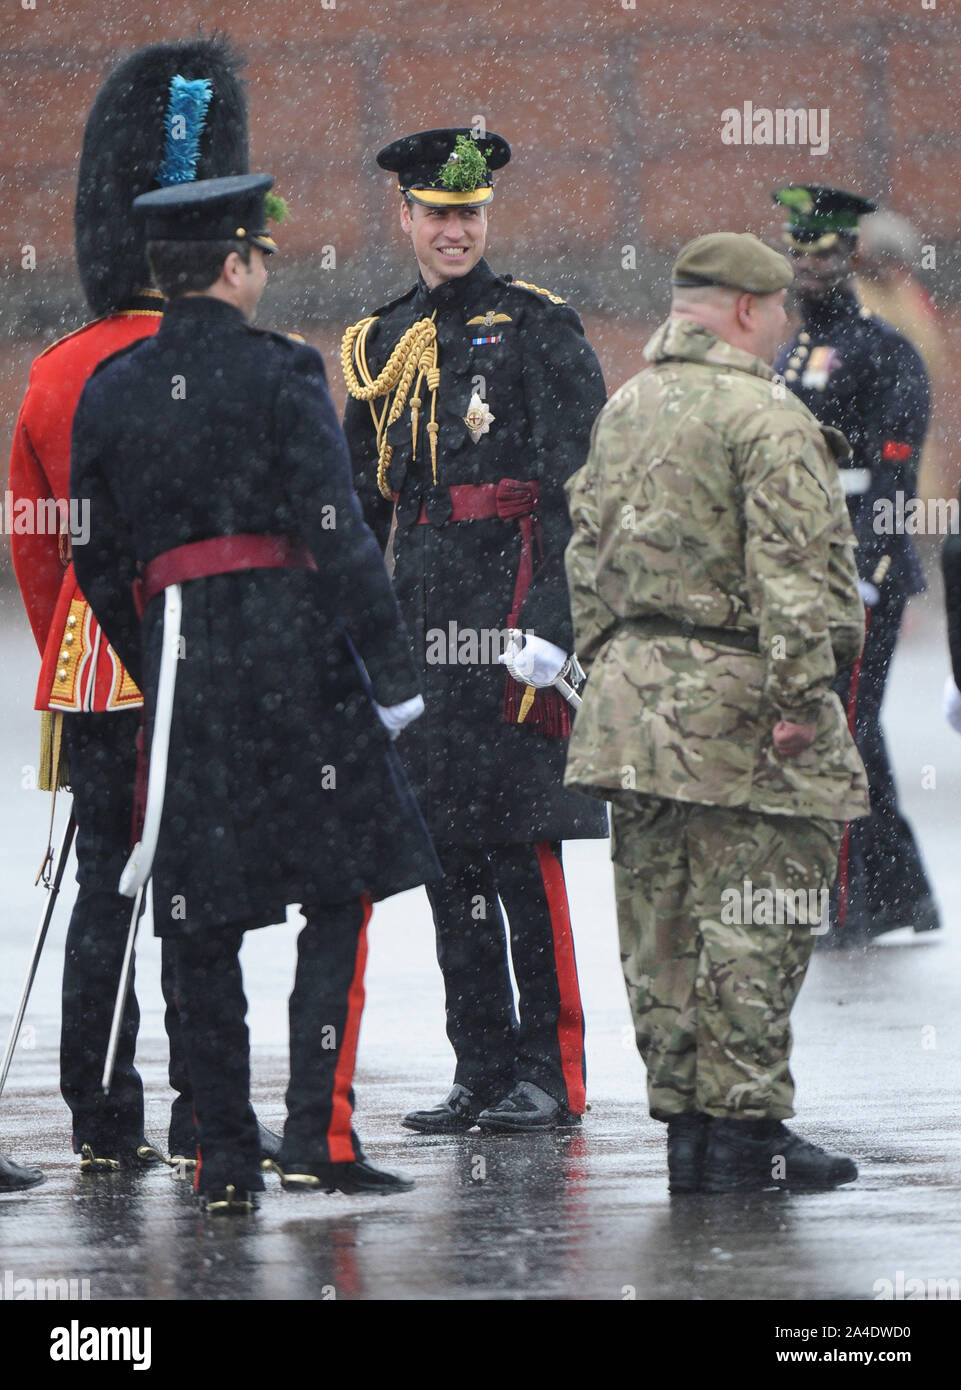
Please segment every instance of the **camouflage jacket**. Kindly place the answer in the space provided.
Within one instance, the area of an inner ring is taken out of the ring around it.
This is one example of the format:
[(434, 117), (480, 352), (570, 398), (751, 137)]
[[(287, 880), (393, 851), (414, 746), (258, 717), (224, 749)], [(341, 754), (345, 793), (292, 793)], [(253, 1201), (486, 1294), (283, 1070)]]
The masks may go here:
[[(588, 462), (566, 484), (575, 532), (565, 554), (577, 646), (589, 678), (568, 751), (566, 784), (599, 797), (627, 789), (692, 802), (743, 807), (761, 812), (842, 820), (864, 816), (869, 810), (865, 772), (830, 681), (860, 650), (865, 626), (853, 554), (855, 544), (835, 462), (849, 455), (841, 433), (821, 426), (761, 360), (727, 344), (699, 325), (672, 317), (659, 328), (644, 350), (652, 365), (617, 391), (596, 421)], [(774, 750), (771, 731), (779, 719), (818, 724), (815, 741), (800, 757), (782, 758)]]

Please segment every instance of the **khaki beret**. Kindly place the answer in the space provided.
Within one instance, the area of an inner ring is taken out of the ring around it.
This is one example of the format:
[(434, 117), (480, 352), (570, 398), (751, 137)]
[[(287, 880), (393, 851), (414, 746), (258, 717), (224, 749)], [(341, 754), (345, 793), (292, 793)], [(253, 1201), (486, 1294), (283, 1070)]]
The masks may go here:
[(680, 252), (673, 267), (672, 284), (676, 287), (694, 287), (704, 285), (720, 285), (756, 294), (773, 293), (789, 286), (795, 276), (788, 259), (749, 233), (720, 232), (700, 236), (687, 244)]

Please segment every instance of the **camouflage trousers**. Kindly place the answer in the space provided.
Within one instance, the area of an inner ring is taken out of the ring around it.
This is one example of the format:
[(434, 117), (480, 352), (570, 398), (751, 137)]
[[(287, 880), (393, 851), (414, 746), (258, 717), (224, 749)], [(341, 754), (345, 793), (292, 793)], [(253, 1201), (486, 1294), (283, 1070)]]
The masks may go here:
[(826, 906), (828, 888), (835, 875), (842, 825), (833, 821), (776, 816), (621, 792), (614, 798), (612, 851), (622, 965), (639, 1049), (647, 1069), (650, 1113), (663, 1121), (692, 1109), (722, 1117), (783, 1119), (793, 1115), (794, 1082), (788, 1066), (792, 1039), (788, 1017), (805, 975), (819, 923), (803, 904)]

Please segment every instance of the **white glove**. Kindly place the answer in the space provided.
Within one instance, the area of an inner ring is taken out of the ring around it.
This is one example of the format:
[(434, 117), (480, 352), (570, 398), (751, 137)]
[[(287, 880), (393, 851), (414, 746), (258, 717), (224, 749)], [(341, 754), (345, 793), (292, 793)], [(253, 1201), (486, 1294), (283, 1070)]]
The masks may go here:
[(952, 675), (946, 678), (943, 694), (943, 712), (948, 723), (952, 729), (961, 734), (961, 692), (956, 685)]
[(872, 607), (876, 606), (880, 599), (879, 588), (869, 581), (859, 579), (858, 584), (859, 592), (863, 602), (868, 607)]
[(545, 639), (530, 634), (521, 639), (522, 645), (518, 645), (513, 636), (509, 642), (507, 649), (499, 658), (517, 682), (538, 688), (549, 687), (560, 673), (568, 660), (567, 654), (559, 647)]
[(385, 707), (373, 702), (378, 716), (390, 735), (392, 740), (396, 739), (402, 730), (411, 722), (422, 715), (426, 711), (423, 696), (419, 694), (412, 698), (393, 706)]

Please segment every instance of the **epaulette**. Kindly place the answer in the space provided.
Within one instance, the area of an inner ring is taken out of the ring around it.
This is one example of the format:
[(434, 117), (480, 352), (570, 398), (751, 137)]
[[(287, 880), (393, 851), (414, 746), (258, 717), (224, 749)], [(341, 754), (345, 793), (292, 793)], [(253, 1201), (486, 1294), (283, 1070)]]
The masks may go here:
[(60, 337), (41, 351), (34, 360), (38, 361), (54, 349), (94, 328), (105, 321), (123, 316), (149, 316), (162, 317), (162, 309), (128, 309), (101, 316), (84, 324)]
[(567, 301), (547, 290), (534, 284), (517, 279), (512, 278), (508, 280), (509, 284), (545, 298), (555, 305), (561, 305), (566, 303)]
[(418, 286), (415, 284), (406, 292), (388, 303), (373, 310), (371, 315), (365, 315), (365, 317), (379, 317), (389, 312), (395, 308), (411, 299), (417, 291)]
[(246, 324), (247, 331), (256, 335), (266, 336), (284, 344), (287, 348), (293, 345), (307, 345), (304, 337), (300, 333), (269, 329), (263, 327)]
[(106, 315), (88, 322), (60, 337), (41, 351), (34, 360), (38, 361), (52, 351), (73, 338), (82, 334), (104, 321), (104, 318), (112, 316)]

